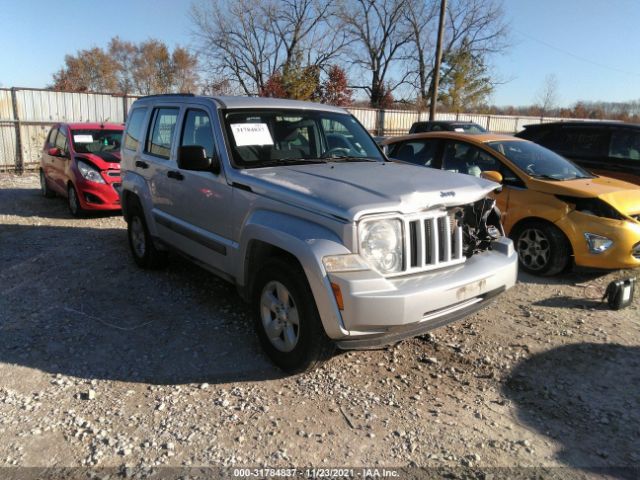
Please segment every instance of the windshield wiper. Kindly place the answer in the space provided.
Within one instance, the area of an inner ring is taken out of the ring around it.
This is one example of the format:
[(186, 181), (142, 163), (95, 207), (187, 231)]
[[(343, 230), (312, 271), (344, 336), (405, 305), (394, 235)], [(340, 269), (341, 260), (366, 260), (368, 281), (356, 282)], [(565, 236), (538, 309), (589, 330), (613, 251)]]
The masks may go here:
[(279, 165), (282, 166), (291, 165), (308, 164), (327, 163), (327, 160), (319, 158), (314, 158), (310, 159), (304, 158), (291, 158), (289, 159), (276, 159), (259, 162), (258, 163), (244, 165), (249, 168), (255, 168), (273, 166)]
[(324, 161), (333, 162), (381, 162), (381, 160), (369, 157), (345, 156), (347, 155), (336, 155), (338, 156), (321, 157)]
[(551, 176), (547, 174), (530, 174), (532, 177), (537, 178), (548, 180), (559, 181), (565, 180), (566, 179), (562, 179)]

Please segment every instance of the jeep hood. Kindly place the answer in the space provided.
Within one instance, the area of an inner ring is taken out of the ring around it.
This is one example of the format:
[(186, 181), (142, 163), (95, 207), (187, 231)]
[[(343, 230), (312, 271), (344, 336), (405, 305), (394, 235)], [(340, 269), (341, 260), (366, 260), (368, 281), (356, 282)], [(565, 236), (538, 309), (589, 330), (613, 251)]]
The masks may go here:
[(338, 162), (322, 164), (314, 164), (247, 169), (241, 171), (242, 182), (256, 193), (349, 221), (357, 221), (361, 216), (372, 213), (397, 212), (407, 214), (429, 209), (468, 204), (481, 199), (499, 186), (495, 183), (472, 176), (399, 163), (385, 162)]
[(555, 195), (564, 195), (578, 197), (597, 197), (608, 203), (621, 213), (628, 215), (632, 215), (640, 213), (640, 189), (638, 186), (616, 179), (605, 177), (594, 177), (596, 178), (569, 180), (560, 182), (535, 180), (531, 181), (531, 187), (539, 191)]

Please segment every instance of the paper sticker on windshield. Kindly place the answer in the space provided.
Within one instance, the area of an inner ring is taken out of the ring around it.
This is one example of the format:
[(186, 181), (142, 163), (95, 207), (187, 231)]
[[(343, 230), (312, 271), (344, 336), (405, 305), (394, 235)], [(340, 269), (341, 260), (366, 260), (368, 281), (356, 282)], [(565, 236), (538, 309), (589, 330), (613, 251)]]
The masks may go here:
[(92, 143), (94, 140), (91, 134), (78, 134), (78, 135), (74, 135), (74, 142), (77, 143)]
[(237, 147), (252, 145), (273, 145), (273, 140), (269, 131), (267, 124), (261, 123), (242, 123), (238, 124), (230, 124)]
[(458, 132), (464, 132), (464, 129), (459, 127), (453, 129), (455, 130), (453, 131)]

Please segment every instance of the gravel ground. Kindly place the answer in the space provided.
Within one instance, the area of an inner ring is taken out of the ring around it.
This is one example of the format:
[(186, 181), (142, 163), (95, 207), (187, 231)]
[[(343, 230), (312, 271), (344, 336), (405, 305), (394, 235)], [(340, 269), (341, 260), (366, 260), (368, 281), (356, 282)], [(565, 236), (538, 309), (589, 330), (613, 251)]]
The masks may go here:
[(124, 221), (118, 216), (101, 215), (79, 220), (69, 217), (64, 200), (41, 198), (36, 176), (0, 176), (0, 466), (62, 467), (241, 466), (443, 467), (447, 468), (544, 467), (545, 476), (560, 472), (560, 476), (634, 478), (629, 470), (599, 470), (604, 468), (640, 465), (640, 300), (619, 313), (605, 309), (597, 298), (609, 281), (630, 273), (570, 273), (549, 280), (521, 274), (518, 284), (489, 307), (462, 322), (380, 351), (342, 353), (313, 373), (288, 377), (273, 367), (261, 352), (245, 307), (233, 287), (175, 256), (167, 269), (152, 273), (137, 269), (129, 255)]

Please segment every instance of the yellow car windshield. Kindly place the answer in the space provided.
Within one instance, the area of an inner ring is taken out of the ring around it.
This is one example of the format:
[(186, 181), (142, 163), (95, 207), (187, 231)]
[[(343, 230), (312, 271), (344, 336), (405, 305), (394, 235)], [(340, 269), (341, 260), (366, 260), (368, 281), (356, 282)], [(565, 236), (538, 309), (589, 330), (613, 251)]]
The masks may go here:
[(489, 147), (503, 155), (525, 173), (533, 177), (549, 180), (555, 180), (559, 181), (586, 178), (594, 178), (591, 174), (569, 160), (541, 146), (531, 142), (525, 141), (495, 141), (487, 143)]

